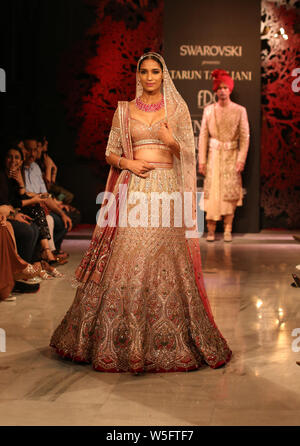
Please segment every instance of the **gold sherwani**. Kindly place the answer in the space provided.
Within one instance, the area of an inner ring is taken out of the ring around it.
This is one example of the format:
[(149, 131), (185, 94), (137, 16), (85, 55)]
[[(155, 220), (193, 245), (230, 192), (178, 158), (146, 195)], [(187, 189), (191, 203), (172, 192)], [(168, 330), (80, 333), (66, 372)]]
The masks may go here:
[(216, 104), (211, 104), (205, 108), (202, 120), (199, 141), (199, 164), (207, 164), (207, 169), (204, 184), (204, 209), (206, 212), (206, 218), (212, 220), (220, 220), (223, 215), (233, 214), (236, 207), (242, 205), (242, 199), (243, 195), (242, 188), (241, 174), (236, 172), (236, 162), (245, 163), (249, 145), (249, 127), (246, 109), (242, 106), (232, 102), (228, 106), (222, 107)]

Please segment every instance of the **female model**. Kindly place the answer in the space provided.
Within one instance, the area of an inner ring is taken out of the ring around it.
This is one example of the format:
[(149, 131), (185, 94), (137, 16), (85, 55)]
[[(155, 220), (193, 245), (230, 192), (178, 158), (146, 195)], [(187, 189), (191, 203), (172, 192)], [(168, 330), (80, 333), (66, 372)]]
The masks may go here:
[[(201, 269), (199, 242), (195, 228), (195, 218), (180, 226), (174, 215), (169, 225), (162, 223), (166, 214), (166, 207), (159, 199), (159, 206), (152, 207), (152, 198), (164, 193), (166, 197), (192, 197), (191, 211), (194, 218), (196, 211), (195, 201), (196, 181), (194, 138), (188, 108), (173, 84), (163, 58), (158, 53), (147, 53), (140, 58), (137, 67), (136, 99), (130, 102), (120, 102), (114, 116), (106, 152), (107, 161), (111, 166), (106, 189), (108, 202), (105, 206), (106, 212), (101, 212), (91, 243), (76, 272), (77, 279), (80, 284), (74, 301), (63, 320), (52, 336), (51, 345), (59, 354), (72, 360), (92, 363), (95, 370), (110, 372), (176, 372), (194, 370), (205, 364), (215, 368), (225, 364), (231, 358), (231, 351), (215, 324), (205, 291)], [(174, 212), (176, 200), (170, 200), (170, 209)], [(109, 224), (103, 225), (107, 213)], [(129, 216), (124, 224), (124, 215)], [(141, 200), (136, 204), (137, 197)]]

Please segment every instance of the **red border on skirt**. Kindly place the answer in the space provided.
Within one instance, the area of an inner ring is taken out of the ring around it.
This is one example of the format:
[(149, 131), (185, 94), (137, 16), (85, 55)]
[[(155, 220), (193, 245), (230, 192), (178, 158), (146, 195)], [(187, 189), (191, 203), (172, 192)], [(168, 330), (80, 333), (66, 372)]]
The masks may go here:
[[(143, 368), (132, 369), (126, 370), (122, 370), (114, 368), (110, 369), (106, 369), (99, 366), (92, 368), (96, 371), (111, 373), (127, 373), (125, 372), (134, 373), (153, 373), (186, 372), (200, 369), (202, 366), (197, 367), (193, 366), (186, 368), (179, 368), (181, 367), (170, 369), (157, 369), (148, 371)], [(90, 364), (91, 362), (83, 359), (78, 356), (73, 357), (69, 354), (67, 354), (53, 346), (50, 346), (54, 348), (57, 354), (65, 359), (71, 360), (75, 362), (80, 363)], [(219, 361), (216, 365), (208, 367), (215, 369), (219, 368), (225, 365), (229, 362), (232, 356), (231, 350), (229, 354), (225, 360)]]

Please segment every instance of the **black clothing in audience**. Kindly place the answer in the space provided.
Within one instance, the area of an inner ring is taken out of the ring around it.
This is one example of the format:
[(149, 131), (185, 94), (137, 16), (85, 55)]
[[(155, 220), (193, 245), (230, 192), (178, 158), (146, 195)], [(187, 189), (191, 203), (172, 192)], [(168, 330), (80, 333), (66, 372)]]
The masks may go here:
[(38, 226), (34, 223), (28, 224), (14, 220), (9, 220), (13, 228), (17, 245), (17, 249), (18, 253), (22, 259), (31, 264), (40, 260), (39, 256), (36, 255), (36, 250), (38, 241), (40, 238), (40, 234)]
[(22, 200), (30, 199), (31, 197), (25, 194), (20, 194), (19, 190), (19, 186), (18, 182), (14, 178), (10, 178), (6, 175), (5, 171), (0, 171), (0, 205), (9, 204), (16, 208), (20, 209), (22, 213), (27, 215), (32, 218), (34, 223), (39, 227), (39, 240), (44, 239), (50, 240), (51, 238), (47, 221), (44, 209), (38, 204), (31, 205), (22, 207)]

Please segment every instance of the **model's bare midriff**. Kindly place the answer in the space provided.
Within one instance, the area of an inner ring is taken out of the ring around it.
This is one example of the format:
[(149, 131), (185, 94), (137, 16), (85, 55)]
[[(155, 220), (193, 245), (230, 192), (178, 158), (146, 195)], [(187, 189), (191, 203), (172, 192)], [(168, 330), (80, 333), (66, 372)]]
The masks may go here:
[(159, 148), (155, 148), (155, 145), (150, 145), (152, 146), (147, 145), (147, 146), (140, 148), (139, 149), (134, 151), (134, 159), (137, 160), (142, 160), (150, 162), (152, 162), (173, 163), (173, 156), (171, 152), (167, 150), (163, 150)]

